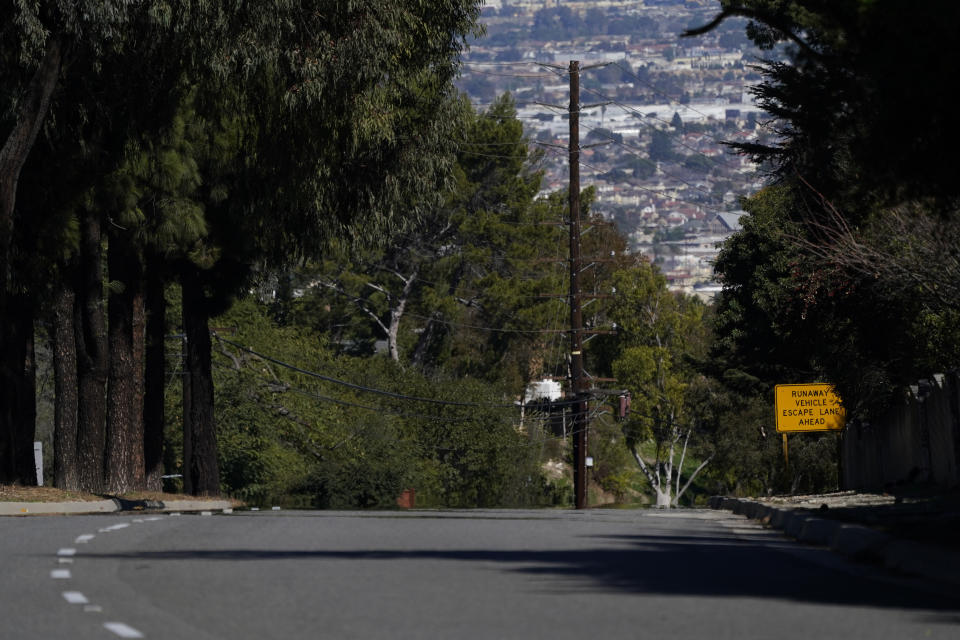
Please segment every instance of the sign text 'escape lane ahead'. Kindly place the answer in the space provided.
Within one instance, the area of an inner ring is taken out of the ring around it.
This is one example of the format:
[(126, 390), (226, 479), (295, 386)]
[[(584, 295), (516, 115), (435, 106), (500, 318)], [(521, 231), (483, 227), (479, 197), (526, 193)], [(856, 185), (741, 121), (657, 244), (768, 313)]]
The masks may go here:
[(792, 432), (842, 430), (845, 424), (845, 412), (840, 399), (829, 384), (787, 384), (775, 386), (776, 427), (778, 432)]

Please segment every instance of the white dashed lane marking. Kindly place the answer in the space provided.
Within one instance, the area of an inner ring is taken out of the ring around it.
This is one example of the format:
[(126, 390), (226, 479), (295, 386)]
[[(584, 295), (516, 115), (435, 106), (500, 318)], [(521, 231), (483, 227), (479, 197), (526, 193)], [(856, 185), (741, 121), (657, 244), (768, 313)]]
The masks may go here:
[(81, 592), (77, 591), (66, 591), (62, 593), (63, 598), (70, 604), (88, 604), (88, 600)]
[[(117, 621), (103, 622), (103, 627), (119, 638), (145, 638), (144, 634), (135, 628), (125, 623)], [(90, 603), (87, 597), (81, 591), (63, 591), (62, 596), (67, 603), (81, 605), (84, 612), (98, 613), (104, 611), (100, 605)], [(143, 518), (136, 518), (129, 522), (123, 522), (98, 529), (98, 533), (107, 533), (127, 528), (133, 523), (140, 524), (164, 519), (162, 515)], [(56, 552), (57, 562), (61, 564), (73, 563), (78, 550), (73, 547), (62, 547)], [(50, 578), (64, 580), (73, 578), (70, 569), (63, 568), (51, 570)], [(76, 537), (73, 544), (86, 544), (93, 540), (97, 535), (88, 533)], [(171, 513), (172, 516), (179, 516), (179, 513)]]
[(123, 638), (143, 638), (144, 636), (141, 632), (126, 624), (121, 622), (106, 622), (103, 626), (116, 635)]
[(76, 548), (62, 548), (57, 551), (58, 563), (61, 564), (73, 564), (73, 557), (76, 553)]

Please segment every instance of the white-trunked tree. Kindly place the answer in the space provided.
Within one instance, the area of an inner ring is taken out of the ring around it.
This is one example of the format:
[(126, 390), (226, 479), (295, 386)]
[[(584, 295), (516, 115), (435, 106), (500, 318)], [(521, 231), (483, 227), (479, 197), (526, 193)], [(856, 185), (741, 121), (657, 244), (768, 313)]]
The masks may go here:
[[(678, 507), (680, 498), (711, 459), (711, 454), (701, 457), (699, 463), (683, 479), (683, 471), (692, 445), (696, 445), (696, 423), (687, 398), (690, 381), (698, 374), (692, 369), (692, 357), (705, 347), (704, 306), (698, 299), (668, 290), (665, 277), (652, 265), (645, 263), (635, 268), (617, 273), (614, 279), (617, 295), (611, 314), (617, 321), (620, 350), (611, 368), (620, 385), (630, 390), (632, 397), (631, 412), (623, 424), (626, 445), (649, 483), (658, 508)], [(652, 449), (652, 460), (641, 451)]]

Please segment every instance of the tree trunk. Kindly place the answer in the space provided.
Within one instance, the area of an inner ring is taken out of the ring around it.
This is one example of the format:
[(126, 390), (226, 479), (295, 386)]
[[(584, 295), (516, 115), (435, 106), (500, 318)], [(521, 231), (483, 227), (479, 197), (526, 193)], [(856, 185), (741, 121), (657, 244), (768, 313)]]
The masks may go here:
[[(449, 333), (449, 326), (442, 322), (443, 314), (437, 311), (432, 313), (426, 327), (419, 337), (411, 361), (414, 367), (423, 369), (427, 366), (428, 362), (432, 364), (442, 346), (442, 342)], [(453, 276), (447, 290), (447, 295), (454, 296), (464, 276), (464, 268), (461, 264)]]
[(671, 499), (671, 490), (669, 480), (663, 485), (663, 488), (655, 488), (656, 502), (656, 508), (669, 508), (674, 505)]
[(391, 310), (391, 318), (387, 335), (388, 349), (391, 359), (395, 362), (399, 362), (400, 358), (398, 340), (399, 329), (400, 321), (404, 312), (407, 300), (403, 298), (396, 309)]
[(442, 322), (442, 314), (439, 312), (433, 312), (430, 317), (426, 326), (419, 336), (411, 359), (411, 363), (415, 368), (422, 369), (426, 368), (428, 363), (432, 364), (435, 357), (436, 347), (447, 334), (446, 327)]
[(183, 321), (187, 345), (187, 357), (183, 367), (189, 372), (189, 433), (185, 435), (190, 447), (189, 463), (185, 463), (184, 476), (189, 475), (192, 495), (220, 495), (214, 408), (214, 393), (211, 364), (211, 345), (208, 309), (199, 272), (185, 274), (182, 279), (183, 303)]
[(53, 303), (53, 357), (55, 392), (54, 421), (54, 486), (68, 490), (79, 490), (79, 481), (77, 458), (78, 412), (78, 390), (76, 341), (74, 324), (76, 295), (72, 284), (65, 280), (73, 276), (64, 269), (64, 274), (56, 292)]
[(193, 494), (192, 474), (188, 471), (192, 465), (192, 404), (191, 399), (192, 393), (191, 374), (188, 365), (188, 346), (185, 327), (182, 342), (181, 367), (182, 402), (182, 473), (183, 491), (188, 494)]
[(164, 283), (153, 260), (148, 259), (145, 287), (146, 322), (144, 412), (144, 453), (145, 475), (147, 489), (151, 491), (161, 491), (163, 487), (162, 479), (163, 471), (163, 432), (165, 417), (164, 397), (165, 393), (165, 365), (166, 303), (164, 295)]
[(390, 310), (390, 321), (387, 336), (389, 352), (391, 357), (395, 362), (399, 362), (399, 350), (398, 337), (400, 324), (414, 286), (417, 280), (418, 274), (418, 269), (414, 269), (413, 271), (407, 278), (403, 279), (404, 285), (398, 298), (395, 306)]
[(84, 210), (81, 221), (80, 264), (79, 289), (77, 293), (77, 307), (79, 315), (75, 323), (78, 360), (78, 459), (80, 486), (82, 490), (98, 493), (103, 491), (104, 469), (106, 402), (106, 388), (108, 376), (108, 356), (105, 319), (103, 311), (102, 254), (100, 225), (96, 215)]
[(35, 433), (35, 412), (33, 345), (33, 309), (28, 297), (15, 292), (11, 251), (15, 232), (14, 218), (17, 188), (21, 172), (47, 114), (50, 97), (58, 81), (61, 58), (60, 41), (51, 37), (43, 60), (35, 73), (14, 117), (13, 126), (0, 148), (0, 481), (36, 484), (32, 443)]
[(19, 475), (26, 479), (25, 484), (33, 484), (37, 482), (36, 463), (33, 453), (33, 445), (36, 434), (36, 369), (34, 319), (34, 303), (25, 296), (20, 303), (23, 309), (20, 328), (24, 344), (23, 373), (18, 405), (18, 413), (19, 425), (17, 442), (19, 451), (24, 453), (18, 460)]
[(122, 237), (114, 236), (109, 240), (108, 255), (108, 267), (111, 280), (122, 284), (122, 290), (111, 292), (108, 303), (109, 371), (106, 435), (105, 473), (106, 491), (118, 494), (145, 489), (143, 405), (143, 297), (141, 283), (142, 268), (138, 256)]
[[(0, 149), (0, 262), (0, 296), (6, 296), (10, 288), (11, 269), (10, 252), (14, 235), (14, 214), (17, 188), (21, 172), (47, 114), (51, 95), (58, 81), (61, 62), (61, 46), (58, 38), (50, 38), (44, 58), (31, 80), (24, 99), (20, 104), (15, 115), (15, 124)], [(0, 311), (4, 310), (4, 299), (0, 297)]]
[(35, 367), (33, 349), (33, 305), (28, 295), (7, 296), (9, 308), (0, 310), (0, 329), (3, 339), (0, 350), (0, 482), (15, 482), (30, 485), (36, 484), (33, 450), (36, 412), (35, 397)]

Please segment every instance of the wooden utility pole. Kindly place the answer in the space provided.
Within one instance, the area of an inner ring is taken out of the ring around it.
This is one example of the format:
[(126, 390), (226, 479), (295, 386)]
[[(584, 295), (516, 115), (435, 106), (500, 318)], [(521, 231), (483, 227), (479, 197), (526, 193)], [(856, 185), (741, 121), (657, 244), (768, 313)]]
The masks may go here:
[(579, 61), (572, 60), (569, 65), (570, 89), (569, 122), (569, 170), (570, 174), (569, 191), (570, 292), (571, 372), (571, 387), (574, 399), (572, 428), (573, 440), (575, 508), (582, 509), (587, 507), (586, 493), (587, 401), (582, 350), (582, 320), (580, 283), (581, 261), (580, 249), (581, 231), (580, 217), (579, 136), (579, 76), (580, 70)]

